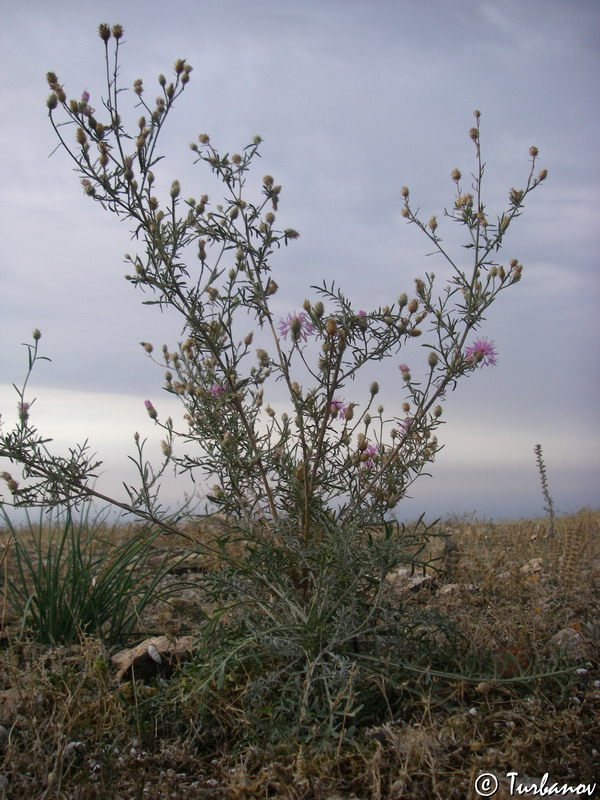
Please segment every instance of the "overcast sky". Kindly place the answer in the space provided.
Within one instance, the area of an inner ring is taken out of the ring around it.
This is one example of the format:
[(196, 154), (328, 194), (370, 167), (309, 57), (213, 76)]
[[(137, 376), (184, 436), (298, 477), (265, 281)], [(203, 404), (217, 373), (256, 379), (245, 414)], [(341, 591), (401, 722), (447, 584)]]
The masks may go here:
[[(488, 209), (493, 215), (504, 210), (509, 188), (523, 185), (529, 166), (528, 147), (537, 144), (549, 179), (527, 199), (525, 213), (510, 230), (501, 259), (517, 258), (524, 264), (523, 280), (501, 295), (480, 332), (497, 343), (498, 365), (479, 369), (449, 397), (439, 438), (446, 447), (397, 513), (400, 518), (471, 512), (494, 518), (542, 515), (543, 502), (532, 447), (542, 443), (554, 502), (562, 513), (600, 505), (599, 343), (600, 269), (599, 122), (600, 6), (596, 0), (427, 0), (180, 0), (169, 8), (156, 0), (103, 2), (29, 0), (3, 4), (0, 13), (1, 104), (0, 149), (0, 411), (7, 426), (15, 419), (17, 398), (10, 384), (23, 378), (27, 353), (22, 346), (35, 326), (42, 330), (42, 352), (53, 360), (36, 368), (31, 384), (32, 420), (60, 452), (87, 438), (105, 464), (98, 488), (121, 496), (120, 481), (132, 478), (127, 459), (135, 430), (149, 439), (149, 454), (159, 456), (161, 434), (148, 420), (143, 401), (149, 397), (164, 417), (183, 413), (163, 390), (163, 371), (146, 360), (138, 342), (176, 345), (180, 330), (176, 320), (140, 303), (143, 296), (124, 280), (123, 254), (134, 249), (126, 226), (85, 197), (66, 153), (59, 151), (47, 117), (45, 72), (54, 70), (71, 98), (89, 90), (92, 105), (101, 106), (104, 48), (96, 32), (98, 22), (121, 23), (126, 32), (122, 58), (123, 85), (143, 76), (147, 88), (181, 56), (194, 66), (191, 82), (172, 113), (163, 140), (165, 188), (177, 176), (184, 196), (199, 196), (213, 181), (192, 162), (188, 144), (204, 131), (221, 151), (240, 151), (258, 132), (264, 140), (256, 180), (268, 171), (283, 187), (278, 223), (299, 229), (301, 238), (273, 261), (281, 312), (300, 308), (312, 285), (335, 280), (358, 306), (367, 309), (393, 302), (401, 291), (412, 292), (415, 278), (442, 265), (428, 257), (428, 241), (400, 216), (403, 184), (426, 219), (453, 204), (452, 168), (473, 171), (472, 111), (481, 108)], [(424, 360), (417, 341), (400, 357), (385, 363), (380, 374), (386, 408), (391, 414), (404, 397), (397, 363)], [(190, 488), (183, 478), (165, 485), (165, 498), (172, 501)]]

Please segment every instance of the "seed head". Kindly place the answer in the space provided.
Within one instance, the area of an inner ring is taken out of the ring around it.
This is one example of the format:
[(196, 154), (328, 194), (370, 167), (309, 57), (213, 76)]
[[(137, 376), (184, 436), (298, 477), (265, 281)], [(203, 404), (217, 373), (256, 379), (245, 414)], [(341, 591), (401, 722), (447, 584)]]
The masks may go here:
[(99, 37), (107, 44), (111, 36), (111, 32), (110, 28), (108, 24), (103, 23), (99, 25), (98, 30)]
[(452, 170), (451, 175), (452, 180), (456, 183), (460, 181), (462, 176), (460, 170), (456, 168)]
[(124, 31), (123, 27), (119, 24), (115, 24), (112, 29), (112, 34), (114, 38), (118, 41), (122, 38)]
[(529, 149), (529, 154), (534, 158), (538, 156), (539, 152), (537, 147), (535, 146), (531, 146)]
[(470, 138), (474, 141), (477, 141), (479, 137), (479, 133), (478, 129), (474, 127), (470, 129), (469, 134)]

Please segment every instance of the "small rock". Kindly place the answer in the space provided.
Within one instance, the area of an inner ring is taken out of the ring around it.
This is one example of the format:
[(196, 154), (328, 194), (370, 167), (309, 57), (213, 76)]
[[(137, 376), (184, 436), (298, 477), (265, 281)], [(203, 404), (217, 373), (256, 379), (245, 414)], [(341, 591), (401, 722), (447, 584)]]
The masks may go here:
[(570, 627), (559, 630), (549, 641), (546, 646), (546, 650), (555, 654), (557, 653), (564, 657), (576, 660), (581, 660), (586, 659), (593, 655), (591, 645), (574, 628)]
[(118, 678), (123, 681), (133, 679), (147, 681), (156, 676), (170, 677), (178, 664), (190, 658), (193, 652), (193, 637), (187, 636), (174, 639), (164, 636), (147, 639), (135, 647), (120, 651), (111, 658), (112, 662), (118, 669)]
[(390, 585), (393, 590), (397, 592), (404, 592), (421, 590), (425, 588), (432, 588), (435, 584), (434, 577), (430, 575), (417, 575), (413, 574), (412, 570), (407, 568), (400, 568), (387, 574), (385, 579)]
[(532, 558), (520, 568), (522, 574), (529, 575), (542, 572), (544, 563), (542, 558)]

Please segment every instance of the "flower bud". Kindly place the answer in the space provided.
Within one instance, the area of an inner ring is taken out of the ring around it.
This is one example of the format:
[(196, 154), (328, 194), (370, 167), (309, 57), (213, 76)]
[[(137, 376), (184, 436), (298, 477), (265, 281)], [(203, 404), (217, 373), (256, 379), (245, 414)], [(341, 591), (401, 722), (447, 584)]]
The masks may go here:
[(0, 473), (0, 477), (5, 481), (10, 492), (13, 493), (17, 491), (18, 487), (18, 483), (13, 479), (11, 474), (7, 472)]
[(170, 195), (172, 199), (176, 199), (179, 196), (180, 192), (180, 184), (178, 180), (174, 180), (172, 183), (170, 191)]
[(326, 324), (326, 331), (328, 335), (332, 336), (336, 334), (338, 329), (337, 322), (334, 317), (330, 317)]
[(37, 329), (34, 329), (32, 333), (32, 337), (34, 340), (35, 341), (39, 341), (40, 337), (41, 339), (41, 334), (40, 330), (36, 328)]
[(165, 457), (166, 458), (170, 458), (172, 454), (172, 448), (170, 444), (168, 444), (165, 440), (161, 441), (161, 448), (162, 452)]
[(151, 402), (152, 401), (146, 400), (144, 403), (145, 406), (148, 414), (151, 419), (156, 420), (158, 415), (156, 411)]
[(434, 368), (438, 363), (439, 359), (438, 354), (434, 351), (430, 351), (429, 355), (428, 356), (428, 363), (431, 368)]
[(379, 390), (379, 385), (377, 381), (373, 381), (370, 386), (370, 392), (372, 396), (378, 394)]

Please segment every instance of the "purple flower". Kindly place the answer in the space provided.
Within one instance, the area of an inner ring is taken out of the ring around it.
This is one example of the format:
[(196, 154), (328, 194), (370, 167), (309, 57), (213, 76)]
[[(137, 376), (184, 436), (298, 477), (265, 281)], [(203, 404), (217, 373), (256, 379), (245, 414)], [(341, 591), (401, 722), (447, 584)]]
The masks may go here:
[(465, 359), (469, 364), (496, 365), (496, 357), (497, 353), (494, 344), (487, 339), (478, 339), (473, 342), (473, 344), (465, 349)]
[(400, 423), (400, 427), (405, 434), (406, 432), (412, 423), (414, 419), (413, 417), (408, 417), (408, 416)]
[(301, 339), (306, 342), (308, 337), (314, 333), (315, 327), (304, 311), (297, 314), (295, 312), (292, 314), (288, 314), (286, 318), (282, 318), (279, 322), (279, 330), (281, 335), (285, 340), (290, 332), (292, 336), (292, 340), (296, 343)]
[(84, 105), (88, 105), (90, 98), (90, 94), (86, 89), (82, 94), (81, 101)]
[(357, 315), (362, 317), (366, 316), (366, 312), (364, 310), (360, 309), (359, 311), (358, 309)]
[(334, 397), (331, 402), (330, 406), (330, 410), (333, 416), (341, 416), (347, 411), (348, 405), (341, 399)]
[(364, 452), (369, 456), (363, 463), (365, 467), (369, 468), (373, 468), (375, 464), (372, 458), (378, 454), (378, 447), (373, 444), (367, 446), (366, 450)]
[(225, 388), (223, 384), (215, 384), (208, 388), (209, 390), (216, 399), (225, 393)]
[(409, 372), (409, 366), (403, 363), (398, 365), (398, 369), (402, 372)]

